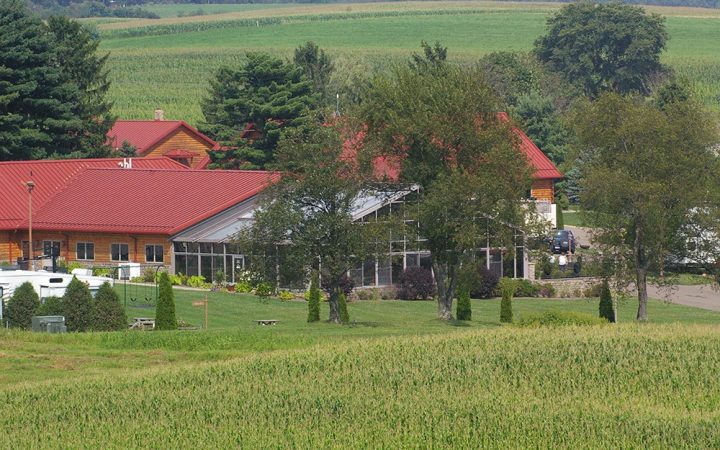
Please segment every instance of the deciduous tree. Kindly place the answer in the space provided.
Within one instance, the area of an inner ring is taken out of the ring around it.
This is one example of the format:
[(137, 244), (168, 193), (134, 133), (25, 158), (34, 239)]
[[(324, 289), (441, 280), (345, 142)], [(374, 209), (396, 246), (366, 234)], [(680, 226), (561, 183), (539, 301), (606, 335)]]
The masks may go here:
[[(614, 272), (621, 280), (632, 281), (638, 292), (638, 320), (647, 320), (647, 275), (650, 270), (660, 271), (669, 257), (680, 258), (689, 254), (687, 229), (695, 229), (698, 239), (716, 239), (718, 223), (717, 212), (720, 208), (717, 189), (720, 185), (720, 169), (717, 153), (712, 147), (717, 141), (715, 129), (708, 115), (695, 101), (679, 99), (669, 107), (663, 107), (642, 98), (611, 93), (602, 95), (595, 102), (586, 104), (577, 114), (576, 131), (586, 159), (580, 184), (582, 205), (586, 210), (586, 223), (596, 229), (594, 241), (614, 267)], [(713, 219), (700, 220), (702, 215)]]

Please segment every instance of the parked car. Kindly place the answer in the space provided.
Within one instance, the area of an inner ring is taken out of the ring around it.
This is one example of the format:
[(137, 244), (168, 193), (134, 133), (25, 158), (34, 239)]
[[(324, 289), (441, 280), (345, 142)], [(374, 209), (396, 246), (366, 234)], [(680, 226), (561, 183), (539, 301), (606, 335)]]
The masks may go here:
[(576, 241), (572, 232), (568, 230), (558, 230), (551, 239), (550, 246), (550, 253), (555, 254), (570, 253), (574, 254), (576, 249)]

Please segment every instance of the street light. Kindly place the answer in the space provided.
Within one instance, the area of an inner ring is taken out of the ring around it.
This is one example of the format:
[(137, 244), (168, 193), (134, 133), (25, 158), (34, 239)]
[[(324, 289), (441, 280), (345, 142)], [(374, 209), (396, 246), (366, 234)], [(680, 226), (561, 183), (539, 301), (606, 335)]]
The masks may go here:
[(30, 259), (29, 270), (33, 271), (35, 266), (33, 251), (32, 225), (32, 192), (36, 184), (32, 181), (28, 181), (23, 184), (26, 186), (28, 194), (29, 216), (28, 215), (29, 231), (29, 253)]

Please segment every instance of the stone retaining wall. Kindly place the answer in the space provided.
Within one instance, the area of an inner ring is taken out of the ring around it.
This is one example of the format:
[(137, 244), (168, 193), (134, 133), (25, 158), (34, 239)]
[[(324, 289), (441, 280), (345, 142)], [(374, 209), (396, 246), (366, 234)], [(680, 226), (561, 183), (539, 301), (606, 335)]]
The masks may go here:
[(545, 279), (535, 280), (536, 283), (541, 284), (551, 284), (556, 290), (555, 298), (580, 298), (585, 296), (585, 291), (592, 287), (601, 283), (603, 278), (597, 277), (577, 277), (579, 278)]

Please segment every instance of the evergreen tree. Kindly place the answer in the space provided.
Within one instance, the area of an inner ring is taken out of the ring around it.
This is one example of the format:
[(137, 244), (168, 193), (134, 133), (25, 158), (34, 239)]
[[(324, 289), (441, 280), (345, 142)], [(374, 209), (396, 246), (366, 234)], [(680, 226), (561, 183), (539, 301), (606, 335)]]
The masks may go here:
[[(238, 71), (224, 66), (210, 82), (209, 95), (202, 101), (201, 106), (205, 119), (199, 130), (232, 149), (214, 154), (214, 165), (226, 168), (242, 168), (253, 169), (262, 168), (275, 162), (275, 150), (282, 134), (288, 129), (300, 127), (308, 123), (309, 112), (317, 106), (320, 95), (314, 92), (312, 81), (307, 79), (302, 68), (264, 53), (248, 53), (246, 62)], [(253, 127), (249, 135), (242, 136), (248, 125)]]
[(155, 326), (157, 330), (173, 330), (177, 329), (177, 322), (175, 312), (175, 307), (174, 294), (167, 272), (161, 272), (159, 278), (159, 295), (156, 310)]
[(61, 297), (52, 296), (44, 299), (36, 311), (36, 315), (41, 316), (64, 316), (64, 310), (62, 301)]
[(502, 278), (499, 284), (502, 297), (501, 301), (500, 322), (503, 323), (513, 323), (512, 299), (516, 287), (514, 280), (507, 278)]
[(115, 118), (111, 113), (112, 103), (105, 99), (111, 83), (108, 78), (109, 70), (105, 67), (109, 53), (98, 56), (97, 51), (101, 38), (79, 22), (63, 16), (53, 16), (48, 19), (48, 27), (57, 51), (56, 62), (63, 76), (76, 85), (81, 97), (72, 112), (82, 121), (82, 129), (77, 133), (73, 148), (81, 157), (107, 157), (111, 150), (106, 141), (106, 134), (114, 124)]
[(104, 282), (98, 291), (95, 298), (95, 307), (93, 311), (92, 328), (95, 331), (121, 331), (127, 329), (128, 325), (126, 313), (120, 302), (119, 296), (108, 282)]
[(320, 320), (320, 292), (318, 278), (317, 274), (313, 274), (309, 293), (308, 304), (308, 322), (316, 322)]
[(562, 209), (559, 205), (556, 205), (556, 227), (559, 231), (564, 229), (564, 217)]
[(599, 316), (608, 320), (609, 322), (614, 323), (616, 322), (616, 315), (611, 292), (607, 278), (603, 282), (601, 290), (599, 308)]
[(68, 331), (87, 331), (91, 329), (94, 305), (92, 296), (87, 285), (74, 276), (66, 289), (65, 293), (62, 300), (65, 314), (66, 324)]
[(76, 150), (77, 135), (84, 130), (82, 120), (75, 115), (81, 96), (76, 84), (70, 82), (57, 63), (58, 53), (50, 35), (42, 22), (28, 12), (22, 0), (0, 0), (0, 160), (20, 160), (45, 158), (52, 154), (66, 154)]
[(458, 300), (457, 305), (456, 316), (457, 320), (469, 321), (472, 319), (472, 315), (470, 298), (470, 294), (469, 290), (465, 288), (458, 289)]
[(340, 323), (347, 324), (350, 322), (349, 313), (348, 314), (347, 303), (345, 294), (342, 290), (338, 290), (338, 299), (339, 315)]
[(11, 327), (22, 328), (27, 328), (31, 327), (32, 317), (39, 306), (39, 298), (30, 282), (25, 282), (18, 287), (15, 291), (7, 304), (6, 311), (6, 319)]
[(313, 42), (309, 41), (295, 49), (293, 62), (303, 69), (307, 79), (311, 80), (317, 93), (319, 93), (326, 102), (330, 100), (330, 96), (327, 90), (327, 87), (334, 69), (334, 65), (329, 56)]

